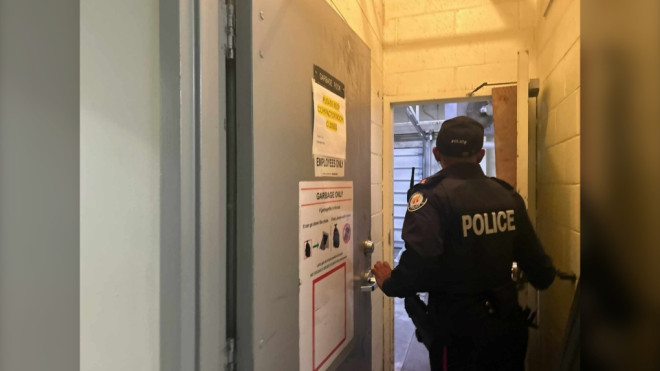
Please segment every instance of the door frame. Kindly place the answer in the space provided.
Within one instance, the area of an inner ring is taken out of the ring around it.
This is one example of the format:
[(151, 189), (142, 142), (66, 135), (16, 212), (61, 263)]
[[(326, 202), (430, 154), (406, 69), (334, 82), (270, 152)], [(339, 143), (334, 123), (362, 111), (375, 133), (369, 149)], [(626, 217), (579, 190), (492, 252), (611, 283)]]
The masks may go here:
[[(446, 102), (472, 101), (490, 97), (490, 89), (481, 89), (481, 94), (469, 97), (462, 92), (429, 93), (405, 96), (383, 96), (383, 152), (382, 163), (383, 217), (383, 257), (390, 265), (394, 265), (393, 246), (394, 242), (393, 219), (393, 158), (394, 144), (393, 121), (393, 109), (395, 105), (419, 104)], [(383, 371), (392, 371), (394, 367), (394, 300), (384, 295), (383, 322), (384, 326), (383, 333)]]
[(194, 23), (191, 18), (193, 0), (160, 0), (158, 4), (161, 100), (161, 192), (159, 196), (161, 205), (160, 218), (161, 233), (160, 240), (160, 360), (160, 368), (165, 371), (194, 368), (196, 348), (195, 323), (196, 319), (195, 286), (196, 269), (194, 265), (196, 220), (194, 210), (195, 185), (194, 178), (194, 147), (191, 143), (194, 136), (193, 95), (193, 56), (192, 45)]
[[(383, 213), (383, 259), (393, 265), (394, 260), (393, 251), (393, 156), (394, 144), (393, 121), (393, 108), (397, 105), (468, 101), (491, 97), (492, 87), (484, 87), (478, 94), (470, 97), (466, 97), (467, 91), (454, 91), (396, 96), (384, 95), (383, 100), (383, 162), (382, 166)], [(518, 167), (525, 166), (525, 171), (517, 170), (517, 178), (525, 177), (525, 200), (529, 202), (529, 209), (536, 209), (536, 194), (535, 171), (527, 171), (527, 166), (535, 166), (536, 136), (534, 122), (520, 119), (522, 111), (526, 118), (531, 111), (528, 107), (526, 83), (523, 88), (519, 83), (518, 90), (519, 94), (518, 106), (524, 105), (523, 111), (518, 109), (518, 133), (526, 133), (529, 140), (522, 140), (522, 136), (519, 136), (517, 149), (518, 153), (524, 152), (530, 154), (529, 158), (535, 158), (527, 164), (518, 157)], [(383, 315), (384, 330), (383, 369), (387, 371), (392, 371), (394, 366), (394, 298), (385, 297)], [(529, 81), (529, 55), (528, 51), (519, 52), (519, 71), (518, 76), (520, 81), (524, 80)], [(521, 103), (521, 90), (525, 91), (524, 98), (524, 104)], [(521, 67), (527, 65), (527, 69)]]
[(225, 266), (226, 256), (225, 229), (226, 187), (225, 132), (221, 126), (226, 112), (224, 75), (225, 63), (221, 49), (223, 41), (220, 37), (225, 26), (226, 10), (223, 3), (210, 0), (159, 0), (159, 38), (161, 73), (161, 178), (160, 333), (160, 366), (162, 370), (216, 370), (226, 363), (225, 342)]

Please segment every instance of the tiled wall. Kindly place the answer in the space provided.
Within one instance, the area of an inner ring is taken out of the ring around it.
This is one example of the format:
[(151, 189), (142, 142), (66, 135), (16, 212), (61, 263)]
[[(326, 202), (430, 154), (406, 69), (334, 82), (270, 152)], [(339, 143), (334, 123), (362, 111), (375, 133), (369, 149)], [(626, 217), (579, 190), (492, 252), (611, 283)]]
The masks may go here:
[[(371, 49), (371, 93), (372, 99), (371, 122), (371, 239), (376, 243), (375, 250), (372, 256), (372, 262), (383, 259), (383, 195), (382, 191), (383, 135), (383, 38), (383, 15), (384, 11), (383, 0), (327, 0), (328, 4), (332, 7), (346, 20), (349, 25)], [(379, 291), (374, 291), (372, 295), (372, 339), (381, 339), (380, 342), (372, 341), (372, 370), (383, 370), (384, 329), (383, 318), (383, 294)]]
[[(450, 98), (463, 97), (483, 82), (506, 82), (515, 81), (517, 77), (517, 51), (529, 49), (532, 54), (531, 61), (535, 60), (533, 53), (537, 6), (534, 0), (385, 0), (384, 48), (385, 93), (395, 101), (434, 98)], [(488, 88), (479, 91), (478, 95), (490, 95)], [(535, 67), (533, 62), (531, 76), (535, 75)]]
[[(580, 55), (580, 0), (554, 0), (545, 17), (541, 15), (544, 9), (539, 9), (539, 19), (536, 39), (538, 75), (541, 82), (541, 90), (538, 99), (538, 169), (538, 201), (537, 230), (542, 242), (559, 269), (580, 272)], [(567, 281), (558, 281), (540, 295), (541, 332), (538, 347), (531, 347), (529, 360), (533, 370), (549, 370), (560, 354), (570, 307), (573, 297), (573, 286)]]

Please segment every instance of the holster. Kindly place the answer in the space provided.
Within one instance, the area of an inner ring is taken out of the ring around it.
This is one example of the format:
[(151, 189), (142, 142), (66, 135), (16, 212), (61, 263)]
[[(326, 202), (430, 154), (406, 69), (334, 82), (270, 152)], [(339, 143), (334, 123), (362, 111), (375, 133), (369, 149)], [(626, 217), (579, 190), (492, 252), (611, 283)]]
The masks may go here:
[(445, 336), (442, 336), (442, 329), (430, 314), (429, 315), (428, 306), (416, 295), (404, 298), (404, 306), (408, 315), (411, 319), (416, 328), (415, 334), (417, 338), (417, 340), (424, 344), (426, 348), (430, 351), (435, 343), (444, 341)]

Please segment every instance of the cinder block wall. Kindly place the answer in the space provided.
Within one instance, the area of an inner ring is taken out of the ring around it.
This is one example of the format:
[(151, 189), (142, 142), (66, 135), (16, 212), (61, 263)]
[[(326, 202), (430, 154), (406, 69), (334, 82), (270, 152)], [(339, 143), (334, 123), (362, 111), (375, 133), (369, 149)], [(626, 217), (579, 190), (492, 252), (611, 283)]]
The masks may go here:
[[(327, 0), (328, 4), (338, 12), (369, 47), (371, 51), (371, 177), (371, 238), (377, 244), (371, 261), (383, 260), (383, 204), (382, 183), (383, 173), (382, 169), (383, 159), (383, 119), (383, 37), (384, 11), (383, 0)], [(382, 339), (382, 342), (372, 341), (372, 370), (383, 370), (384, 329), (383, 316), (383, 294), (379, 291), (375, 291), (372, 295), (372, 339)]]
[[(515, 81), (517, 77), (517, 52), (525, 49), (530, 51), (530, 77), (541, 79), (541, 91), (538, 101), (537, 228), (542, 241), (559, 268), (579, 272), (579, 169), (580, 17), (580, 0), (554, 0), (546, 13), (545, 0), (327, 0), (372, 49), (372, 237), (378, 244), (373, 259), (382, 259), (382, 183), (383, 169), (382, 146), (383, 112), (382, 99), (384, 93), (388, 101), (399, 102), (416, 100), (460, 98), (483, 82), (502, 82)], [(574, 288), (566, 282), (558, 282), (541, 294), (541, 327), (539, 335), (531, 339), (529, 353), (530, 370), (551, 369), (559, 356)], [(382, 348), (374, 343), (374, 369), (381, 369)], [(382, 331), (379, 314), (373, 318), (375, 332)], [(373, 306), (382, 308), (382, 295), (374, 296)], [(490, 89), (484, 88), (476, 95), (490, 95)]]
[[(517, 51), (530, 50), (531, 75), (535, 77), (534, 34), (537, 16), (537, 0), (385, 0), (384, 48), (385, 93), (394, 101), (464, 97), (468, 93), (483, 82), (508, 82), (517, 80)], [(490, 89), (481, 89), (477, 95), (490, 95)]]
[[(580, 273), (580, 57), (580, 0), (554, 0), (544, 17), (540, 6), (535, 44), (538, 51), (537, 57), (538, 75), (541, 82), (541, 89), (538, 101), (538, 148), (538, 201), (537, 230), (546, 249), (551, 255), (558, 268)], [(550, 370), (560, 355), (568, 316), (573, 297), (573, 286), (565, 281), (558, 281), (540, 295), (540, 337), (538, 346), (530, 347), (529, 361), (532, 370)]]

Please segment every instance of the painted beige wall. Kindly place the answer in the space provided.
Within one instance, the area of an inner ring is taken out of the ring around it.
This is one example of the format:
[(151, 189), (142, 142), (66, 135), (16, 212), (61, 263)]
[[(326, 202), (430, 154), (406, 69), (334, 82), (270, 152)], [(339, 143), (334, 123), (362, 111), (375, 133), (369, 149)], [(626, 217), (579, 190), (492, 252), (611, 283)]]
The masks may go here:
[[(385, 95), (393, 101), (404, 101), (463, 97), (483, 82), (502, 82), (517, 81), (517, 51), (530, 50), (531, 76), (535, 76), (534, 32), (536, 24), (536, 0), (416, 0), (385, 0), (384, 46), (383, 50)], [(476, 95), (490, 95), (490, 89), (483, 88)]]
[(86, 0), (80, 6), (80, 369), (85, 371), (134, 370), (154, 371), (160, 369), (159, 282), (160, 260), (160, 82), (158, 2), (154, 0), (141, 2)]
[[(371, 191), (371, 239), (377, 244), (372, 257), (372, 261), (383, 260), (383, 240), (383, 212), (383, 107), (383, 26), (384, 22), (383, 15), (384, 11), (383, 0), (326, 0), (344, 19), (349, 25), (371, 49), (371, 94), (372, 98), (371, 121), (371, 178), (372, 182)], [(381, 339), (381, 341), (372, 341), (372, 370), (383, 370), (383, 358), (392, 356), (383, 354), (384, 344), (386, 344), (384, 335), (383, 311), (384, 305), (383, 296), (380, 291), (374, 291), (372, 295), (372, 339)]]
[[(580, 52), (580, 0), (555, 0), (543, 17), (544, 9), (538, 8), (539, 18), (536, 40), (538, 75), (541, 82), (541, 89), (538, 101), (538, 159), (538, 190), (537, 231), (542, 242), (558, 268), (580, 273)], [(559, 357), (574, 291), (573, 285), (565, 281), (557, 281), (540, 296), (541, 331), (538, 347), (530, 347), (529, 362), (533, 370), (549, 370)]]

